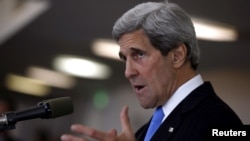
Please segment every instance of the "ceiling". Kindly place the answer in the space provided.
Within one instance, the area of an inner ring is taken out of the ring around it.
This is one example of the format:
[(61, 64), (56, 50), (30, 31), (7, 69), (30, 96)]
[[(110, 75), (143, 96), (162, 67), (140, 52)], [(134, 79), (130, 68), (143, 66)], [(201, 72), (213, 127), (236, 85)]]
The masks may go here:
[[(131, 8), (138, 3), (144, 2), (146, 0), (107, 0), (103, 1), (97, 0), (48, 0), (50, 5), (47, 10), (9, 38), (0, 44), (0, 73), (1, 85), (4, 85), (6, 74), (13, 73), (21, 75), (25, 75), (26, 71), (29, 66), (33, 65), (53, 70), (52, 62), (55, 56), (61, 54), (67, 54), (83, 56), (91, 58), (108, 65), (113, 69), (113, 75), (107, 80), (93, 80), (82, 78), (77, 78), (77, 85), (72, 89), (65, 89), (53, 88), (52, 97), (58, 94), (79, 93), (88, 92), (97, 88), (111, 88), (116, 84), (122, 84), (127, 82), (124, 77), (124, 66), (121, 62), (96, 56), (90, 48), (93, 40), (97, 38), (111, 38), (112, 27), (117, 18), (127, 10)], [(201, 48), (202, 53), (200, 69), (205, 70), (216, 68), (249, 68), (250, 56), (250, 20), (249, 15), (250, 11), (249, 7), (250, 1), (246, 0), (237, 1), (233, 0), (171, 0), (171, 2), (175, 2), (185, 9), (190, 15), (229, 24), (235, 26), (239, 32), (239, 39), (234, 42), (214, 42), (199, 40), (199, 44)]]

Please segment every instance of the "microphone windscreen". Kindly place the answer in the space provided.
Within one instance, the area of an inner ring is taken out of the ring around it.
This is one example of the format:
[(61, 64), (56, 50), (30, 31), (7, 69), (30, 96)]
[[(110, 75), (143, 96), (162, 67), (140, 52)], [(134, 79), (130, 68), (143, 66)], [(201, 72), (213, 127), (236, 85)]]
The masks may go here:
[(61, 98), (57, 98), (44, 101), (44, 102), (48, 103), (51, 109), (52, 117), (53, 118), (54, 118), (62, 116), (73, 113), (73, 105), (72, 101), (70, 97), (59, 97)]

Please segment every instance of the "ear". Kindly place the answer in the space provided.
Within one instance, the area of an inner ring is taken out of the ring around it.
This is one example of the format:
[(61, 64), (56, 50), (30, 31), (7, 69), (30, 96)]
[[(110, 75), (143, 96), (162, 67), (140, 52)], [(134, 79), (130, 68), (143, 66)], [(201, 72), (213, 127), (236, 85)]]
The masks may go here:
[(187, 48), (185, 44), (183, 43), (181, 44), (177, 47), (172, 50), (172, 63), (174, 68), (179, 68), (185, 63), (187, 54)]

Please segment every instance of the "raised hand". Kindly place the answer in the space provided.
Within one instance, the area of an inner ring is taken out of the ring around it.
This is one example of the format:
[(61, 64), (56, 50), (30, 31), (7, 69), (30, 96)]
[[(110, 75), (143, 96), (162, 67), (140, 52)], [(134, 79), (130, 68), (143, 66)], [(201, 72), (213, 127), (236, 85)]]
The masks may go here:
[(130, 121), (128, 115), (128, 107), (126, 106), (124, 106), (120, 114), (120, 119), (122, 128), (122, 132), (118, 135), (116, 129), (113, 129), (108, 132), (103, 132), (86, 126), (79, 124), (74, 124), (71, 126), (71, 130), (74, 132), (79, 133), (85, 135), (83, 136), (77, 136), (70, 134), (65, 134), (61, 136), (61, 140), (64, 141), (88, 141), (89, 138), (92, 138), (99, 141), (136, 141), (133, 131), (131, 127)]

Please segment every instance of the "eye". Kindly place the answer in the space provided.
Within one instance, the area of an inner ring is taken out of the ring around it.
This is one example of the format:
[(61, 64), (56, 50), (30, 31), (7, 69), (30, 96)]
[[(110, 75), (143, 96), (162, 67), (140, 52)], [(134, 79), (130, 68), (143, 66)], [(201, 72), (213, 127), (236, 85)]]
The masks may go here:
[(137, 51), (133, 53), (133, 57), (134, 59), (138, 59), (144, 57), (145, 53), (142, 51)]
[(134, 58), (137, 58), (135, 59), (140, 58), (141, 58), (146, 54), (142, 51), (137, 51), (136, 53), (135, 51)]
[(144, 52), (140, 51), (138, 52), (137, 53), (138, 57), (143, 57), (144, 56)]
[(119, 53), (119, 56), (122, 61), (126, 61), (126, 57), (121, 53)]
[(120, 58), (122, 61), (126, 61), (126, 57), (125, 56), (121, 56)]

